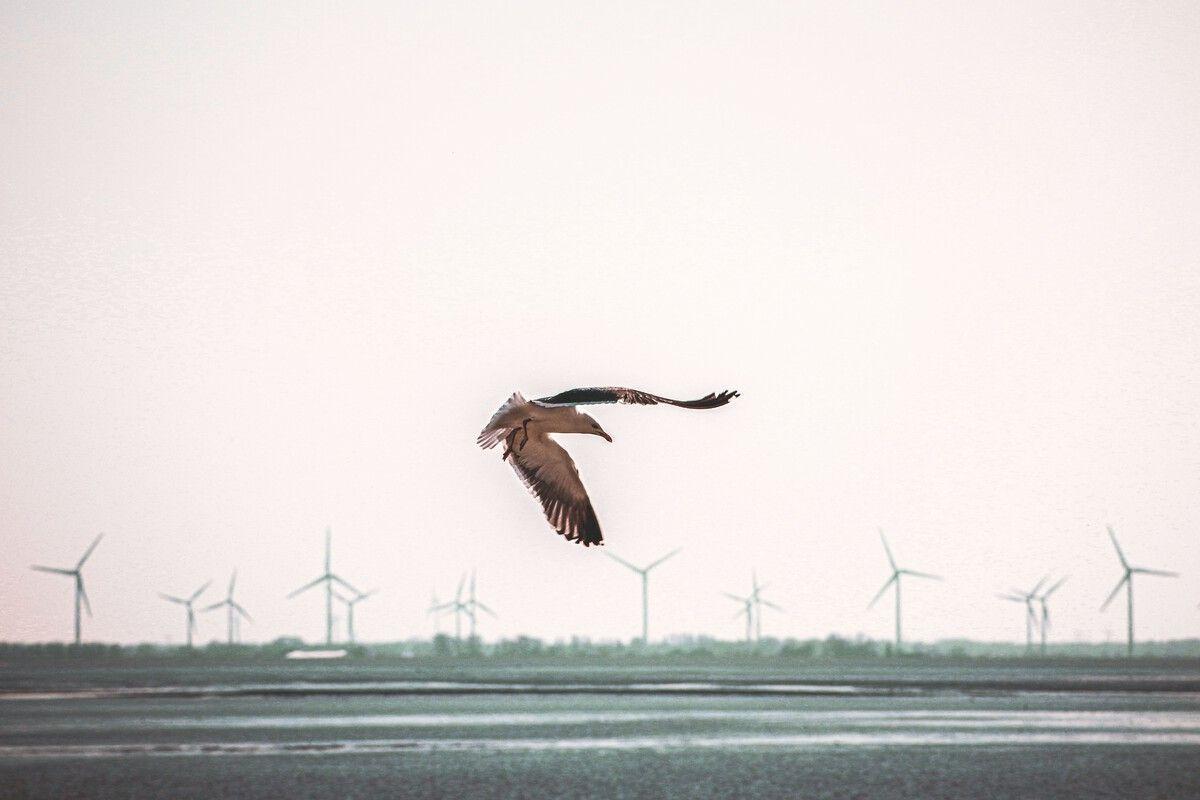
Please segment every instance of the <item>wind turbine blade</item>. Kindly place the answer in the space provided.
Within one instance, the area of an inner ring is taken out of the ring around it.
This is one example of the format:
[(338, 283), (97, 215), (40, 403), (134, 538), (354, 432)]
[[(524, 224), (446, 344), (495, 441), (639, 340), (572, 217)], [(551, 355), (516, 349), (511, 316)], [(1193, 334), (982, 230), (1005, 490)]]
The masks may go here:
[(350, 605), (352, 601), (344, 596), (339, 592), (337, 590), (333, 590), (332, 594), (334, 598), (342, 602)]
[(465, 572), (463, 574), (455, 594), (455, 601), (460, 603), (461, 599), (462, 592), (464, 588), (467, 576)]
[(1064, 576), (1044, 592), (1040, 597), (1043, 601), (1056, 591), (1060, 587), (1067, 581), (1067, 576)]
[(885, 592), (897, 579), (898, 573), (894, 573), (883, 586), (869, 604), (867, 608), (870, 609), (882, 596)]
[(935, 580), (943, 580), (941, 576), (912, 570), (905, 569), (900, 571), (903, 574)]
[(1131, 571), (1135, 573), (1166, 577), (1179, 577), (1179, 573), (1169, 571), (1141, 568), (1132, 568)]
[(378, 591), (377, 589), (373, 589), (359, 594), (355, 599), (356, 602), (364, 600), (376, 594)]
[(253, 620), (251, 616), (244, 608), (235, 602), (231, 605), (239, 614), (249, 622), (253, 623)]
[(646, 567), (644, 571), (649, 571), (655, 567), (669, 559), (680, 552), (682, 548), (680, 546), (666, 555), (653, 562)]
[(1036, 596), (1038, 592), (1048, 579), (1050, 577), (1047, 575), (1042, 578), (1038, 582), (1027, 594), (1031, 597)]
[(201, 612), (206, 612), (214, 610), (232, 604), (227, 600), (223, 600), (208, 606), (201, 608)]
[(1119, 557), (1122, 566), (1128, 569), (1129, 567), (1128, 563), (1120, 547), (1113, 529), (1111, 525), (1107, 526), (1107, 531)]
[(78, 589), (85, 608), (89, 617), (92, 617), (92, 612), (89, 599), (83, 582), (81, 576), (78, 581)]
[(32, 565), (31, 568), (33, 570), (56, 574), (69, 575), (74, 575), (76, 570), (70, 570), (58, 568), (53, 568), (37, 565)]
[(997, 594), (996, 596), (1001, 599), (1017, 602), (1024, 603), (1026, 598), (1010, 594), (1009, 595), (1003, 594)]
[(720, 592), (724, 596), (739, 603), (743, 603), (747, 602), (748, 598), (741, 597), (727, 592)]
[(746, 608), (742, 608), (737, 611), (730, 619), (737, 619), (741, 617), (746, 615), (748, 612)]
[(898, 569), (891, 550), (881, 528), (878, 528), (879, 534), (887, 555), (888, 561), (894, 572), (899, 570)]
[(635, 572), (641, 573), (643, 571), (629, 562), (623, 559), (609, 551), (605, 551), (605, 555)]
[(290, 599), (307, 590), (316, 586), (325, 581), (327, 576), (323, 575), (287, 595), (287, 599)]
[(176, 603), (186, 605), (189, 601), (180, 598), (162, 593), (159, 593), (159, 596), (163, 599)]
[(329, 577), (356, 595), (362, 594), (356, 587), (355, 587), (340, 577), (335, 575), (330, 575)]
[(477, 608), (481, 609), (493, 617), (498, 618), (496, 613), (492, 610), (486, 605), (480, 602), (476, 602), (475, 605)]
[(79, 570), (88, 559), (105, 534), (100, 533), (88, 548), (78, 562), (75, 570)]
[(233, 595), (236, 582), (237, 574), (236, 568), (232, 573), (227, 592), (227, 596), (231, 598)]
[(325, 541), (325, 570), (326, 574), (331, 573), (331, 527), (327, 525)]
[(785, 609), (776, 604), (769, 601), (759, 599), (761, 604), (773, 609), (783, 612)]
[(1110, 603), (1122, 587), (1129, 579), (1129, 573), (1126, 573), (1121, 579), (1104, 602), (1100, 608), (1101, 611), (1105, 610)]
[(204, 583), (201, 587), (194, 592), (189, 599), (189, 602), (193, 602), (201, 594), (206, 590), (211, 583), (211, 579)]

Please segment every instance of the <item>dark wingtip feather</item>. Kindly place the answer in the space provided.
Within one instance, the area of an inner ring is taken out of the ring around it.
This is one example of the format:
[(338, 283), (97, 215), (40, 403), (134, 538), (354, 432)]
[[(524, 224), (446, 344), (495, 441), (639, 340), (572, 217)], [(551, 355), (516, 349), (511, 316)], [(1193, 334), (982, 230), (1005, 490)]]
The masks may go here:
[(711, 393), (698, 400), (692, 401), (670, 401), (679, 406), (692, 409), (711, 409), (720, 407), (726, 405), (735, 397), (739, 397), (741, 393), (736, 390), (728, 390), (718, 393)]

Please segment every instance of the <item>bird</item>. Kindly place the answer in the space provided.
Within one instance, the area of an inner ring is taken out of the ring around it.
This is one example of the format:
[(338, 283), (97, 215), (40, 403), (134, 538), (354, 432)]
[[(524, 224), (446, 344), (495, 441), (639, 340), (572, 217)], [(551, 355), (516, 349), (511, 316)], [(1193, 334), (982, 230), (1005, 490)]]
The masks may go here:
[(501, 459), (510, 463), (519, 479), (540, 503), (547, 522), (564, 538), (587, 547), (604, 544), (601, 527), (575, 464), (568, 453), (548, 435), (577, 433), (599, 436), (611, 443), (612, 438), (593, 417), (578, 410), (577, 406), (599, 404), (653, 405), (664, 404), (690, 409), (714, 409), (725, 405), (741, 394), (735, 390), (709, 394), (697, 400), (681, 401), (633, 389), (617, 387), (595, 387), (573, 389), (529, 402), (517, 391), (496, 411), (476, 440), (483, 450), (493, 449), (502, 441), (506, 444)]

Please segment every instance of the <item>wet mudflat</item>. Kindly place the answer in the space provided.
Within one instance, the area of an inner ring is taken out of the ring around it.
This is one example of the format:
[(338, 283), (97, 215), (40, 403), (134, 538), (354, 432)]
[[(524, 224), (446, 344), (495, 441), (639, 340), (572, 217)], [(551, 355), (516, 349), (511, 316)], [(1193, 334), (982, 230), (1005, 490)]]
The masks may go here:
[(1011, 671), (999, 676), (1001, 688), (893, 674), (890, 680), (832, 680), (817, 674), (681, 671), (647, 674), (619, 670), (594, 673), (480, 671), (433, 681), (427, 673), (387, 674), (341, 666), (332, 672), (168, 671), (154, 679), (115, 672), (43, 674), (0, 673), (0, 794), (21, 797), (314, 797), (481, 797), (706, 797), (911, 798), (960, 797), (1200, 797), (1200, 697), (1180, 675), (1077, 675), (1068, 671), (1034, 680)]

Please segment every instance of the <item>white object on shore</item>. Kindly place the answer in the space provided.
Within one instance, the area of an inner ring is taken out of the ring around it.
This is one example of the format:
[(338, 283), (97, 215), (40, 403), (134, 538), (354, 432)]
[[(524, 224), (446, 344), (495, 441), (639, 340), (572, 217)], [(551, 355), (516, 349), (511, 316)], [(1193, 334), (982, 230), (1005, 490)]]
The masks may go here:
[(288, 652), (285, 656), (285, 659), (304, 660), (336, 659), (345, 657), (348, 652), (344, 649), (337, 649), (333, 650), (296, 650)]

